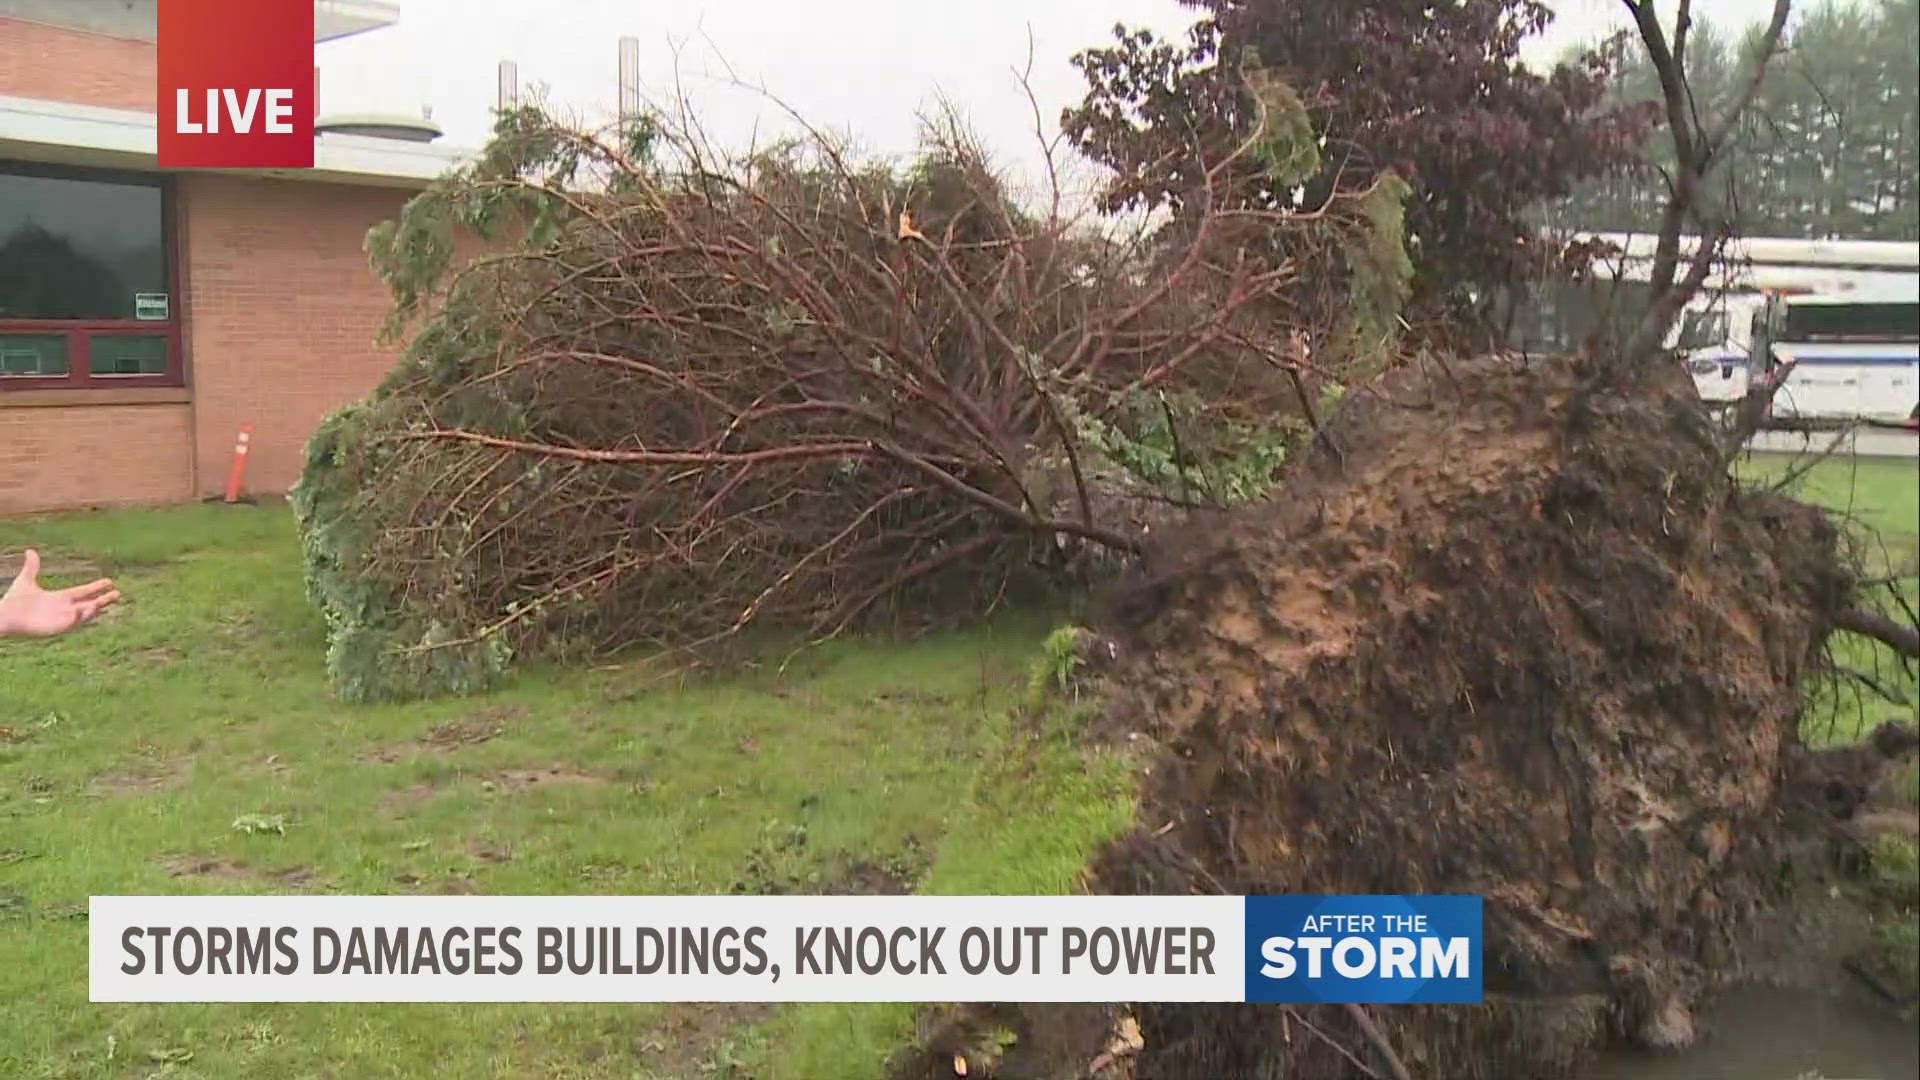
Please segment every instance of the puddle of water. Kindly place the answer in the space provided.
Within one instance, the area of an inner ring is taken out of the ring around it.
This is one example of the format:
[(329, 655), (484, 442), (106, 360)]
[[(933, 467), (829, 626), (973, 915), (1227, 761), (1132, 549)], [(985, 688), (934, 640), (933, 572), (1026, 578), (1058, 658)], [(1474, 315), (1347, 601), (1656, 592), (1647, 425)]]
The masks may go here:
[(1806, 991), (1744, 986), (1724, 992), (1699, 1018), (1701, 1039), (1685, 1053), (1658, 1056), (1628, 1051), (1611, 1052), (1583, 1074), (1581, 1080), (1791, 1080), (1811, 1074), (1830, 1080), (1912, 1080), (1920, 1075), (1920, 1030), (1875, 1002)]

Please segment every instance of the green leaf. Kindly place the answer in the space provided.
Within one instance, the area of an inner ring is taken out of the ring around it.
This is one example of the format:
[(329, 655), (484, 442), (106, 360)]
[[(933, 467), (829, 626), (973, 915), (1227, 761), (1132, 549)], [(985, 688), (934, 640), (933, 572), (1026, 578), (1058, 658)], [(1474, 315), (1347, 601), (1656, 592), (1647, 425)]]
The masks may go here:
[(284, 835), (288, 827), (288, 820), (285, 814), (264, 815), (260, 814), (244, 814), (234, 820), (231, 827), (234, 831), (248, 835), (270, 834), (277, 835)]

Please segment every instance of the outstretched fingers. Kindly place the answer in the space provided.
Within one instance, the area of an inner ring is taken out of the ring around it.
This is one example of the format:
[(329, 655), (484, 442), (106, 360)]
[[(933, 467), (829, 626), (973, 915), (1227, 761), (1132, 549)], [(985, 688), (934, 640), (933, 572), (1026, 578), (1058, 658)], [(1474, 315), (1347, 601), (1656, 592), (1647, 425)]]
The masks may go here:
[(76, 625), (84, 624), (92, 620), (98, 613), (118, 600), (121, 594), (117, 591), (111, 591), (89, 600), (82, 601), (76, 605), (77, 616)]
[[(81, 585), (58, 591), (58, 596), (77, 602), (86, 601), (110, 591), (113, 586), (112, 580), (103, 578)], [(118, 592), (112, 593), (117, 598)]]

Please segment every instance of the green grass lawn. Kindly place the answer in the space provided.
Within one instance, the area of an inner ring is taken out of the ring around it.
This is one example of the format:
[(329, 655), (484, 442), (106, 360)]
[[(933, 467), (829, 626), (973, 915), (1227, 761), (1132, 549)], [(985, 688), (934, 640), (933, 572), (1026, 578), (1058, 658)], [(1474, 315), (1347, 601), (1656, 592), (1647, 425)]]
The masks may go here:
[[(839, 643), (724, 680), (670, 682), (643, 659), (570, 672), (536, 671), (485, 697), (400, 707), (345, 707), (328, 696), (322, 673), (323, 627), (304, 599), (294, 523), (285, 508), (197, 507), (0, 521), (0, 553), (39, 546), (54, 586), (110, 572), (128, 597), (107, 619), (63, 640), (0, 641), (0, 1077), (700, 1077), (799, 1075), (782, 1058), (850, 1068), (906, 1029), (910, 1010), (769, 1010), (690, 1006), (94, 1005), (87, 1002), (85, 909), (89, 895), (191, 893), (699, 894), (842, 889), (936, 878), (947, 893), (1069, 889), (1094, 835), (1125, 823), (1129, 802), (1116, 773), (1060, 761), (1058, 794), (1099, 810), (1081, 824), (1016, 821), (970, 799), (981, 771), (1006, 751), (1009, 707), (1021, 694), (1046, 625), (1021, 618), (916, 644)], [(1001, 842), (1027, 848), (1022, 883), (980, 849)], [(285, 820), (285, 835), (235, 829), (246, 815)], [(1051, 788), (1042, 782), (1020, 796), (1044, 818)], [(769, 1053), (767, 1030), (811, 1057)]]
[[(1913, 557), (1920, 548), (1920, 460), (1908, 458), (1878, 458), (1834, 456), (1818, 462), (1788, 489), (1797, 497), (1824, 505), (1851, 518), (1864, 541), (1890, 555)], [(1741, 462), (1742, 475), (1755, 480), (1779, 480), (1805, 463), (1803, 458), (1795, 454), (1752, 454)]]
[[(1789, 494), (1830, 507), (1846, 518), (1870, 573), (1901, 576), (1900, 586), (1909, 602), (1920, 606), (1920, 578), (1914, 577), (1920, 562), (1920, 460), (1834, 456), (1816, 463), (1788, 487)], [(1833, 650), (1836, 662), (1863, 673), (1905, 697), (1907, 704), (1888, 702), (1850, 682), (1823, 688), (1807, 711), (1804, 730), (1810, 740), (1820, 742), (1850, 740), (1887, 719), (1914, 720), (1920, 700), (1920, 671), (1900, 665), (1884, 646), (1842, 631), (1834, 636)], [(1798, 470), (1806, 461), (1798, 455), (1754, 454), (1741, 463), (1741, 475), (1758, 483), (1775, 483)]]
[[(724, 679), (670, 681), (643, 659), (570, 671), (533, 671), (485, 697), (402, 706), (347, 707), (328, 696), (322, 672), (324, 629), (304, 599), (293, 520), (284, 507), (200, 507), (0, 521), (0, 554), (38, 545), (54, 585), (112, 573), (128, 598), (108, 619), (64, 640), (0, 642), (0, 1077), (523, 1077), (706, 1080), (859, 1080), (912, 1028), (912, 1006), (801, 1007), (472, 1005), (90, 1005), (86, 993), (86, 899), (93, 894), (332, 893), (628, 894), (825, 891), (890, 883), (945, 895), (1071, 891), (1092, 847), (1127, 825), (1132, 799), (1124, 762), (1085, 754), (1058, 731), (1037, 736), (1010, 723), (1048, 626), (1023, 617), (914, 644), (845, 641)], [(1801, 489), (1877, 528), (1891, 566), (1920, 547), (1915, 463), (1837, 460), (1819, 465)], [(284, 820), (285, 835), (236, 829), (246, 817)], [(1748, 461), (1750, 476), (1779, 475), (1779, 460)]]

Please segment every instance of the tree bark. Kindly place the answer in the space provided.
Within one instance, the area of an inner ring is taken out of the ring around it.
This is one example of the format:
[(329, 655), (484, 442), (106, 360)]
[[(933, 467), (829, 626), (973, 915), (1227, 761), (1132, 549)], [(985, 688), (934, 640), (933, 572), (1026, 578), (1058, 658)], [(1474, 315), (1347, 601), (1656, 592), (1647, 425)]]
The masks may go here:
[[(1649, 277), (1649, 306), (1622, 353), (1632, 363), (1659, 351), (1675, 319), (1705, 279), (1732, 229), (1729, 223), (1710, 224), (1704, 205), (1706, 184), (1722, 160), (1741, 119), (1758, 92), (1787, 20), (1791, 0), (1775, 0), (1771, 19), (1758, 44), (1750, 74), (1741, 95), (1710, 129), (1700, 118), (1685, 68), (1685, 47), (1691, 21), (1690, 0), (1681, 0), (1671, 43), (1658, 18), (1652, 0), (1621, 0), (1631, 16), (1659, 80), (1668, 129), (1675, 150), (1675, 169), (1661, 221)], [(1688, 219), (1698, 226), (1698, 243), (1684, 276), (1680, 274), (1680, 237)]]

